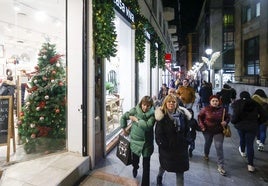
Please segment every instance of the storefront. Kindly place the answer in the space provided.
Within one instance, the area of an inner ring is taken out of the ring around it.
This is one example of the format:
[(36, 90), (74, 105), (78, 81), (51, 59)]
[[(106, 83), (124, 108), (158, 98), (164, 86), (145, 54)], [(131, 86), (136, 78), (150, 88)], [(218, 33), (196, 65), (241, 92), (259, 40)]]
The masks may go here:
[[(62, 0), (56, 1), (32, 1), (24, 0), (18, 1), (2, 0), (0, 3), (0, 45), (1, 52), (0, 59), (0, 78), (2, 86), (7, 84), (14, 86), (14, 93), (4, 94), (0, 96), (11, 96), (13, 100), (12, 103), (12, 114), (11, 125), (14, 130), (14, 136), (9, 131), (1, 130), (0, 136), (8, 135), (8, 140), (1, 143), (0, 161), (5, 163), (9, 155), (9, 161), (22, 161), (52, 153), (66, 150), (67, 128), (67, 101), (67, 94), (66, 90), (67, 86), (66, 75), (67, 64), (66, 39), (66, 1)], [(7, 143), (10, 140), (15, 142), (15, 148), (12, 147), (14, 143)], [(7, 153), (9, 146), (12, 152)], [(53, 145), (49, 142), (53, 141)]]
[(134, 105), (135, 91), (135, 63), (134, 61), (135, 31), (132, 27), (132, 23), (134, 22), (134, 16), (131, 12), (122, 2), (114, 1), (115, 11), (115, 18), (114, 22), (116, 29), (117, 38), (116, 39), (117, 47), (117, 51), (116, 56), (109, 59), (105, 59), (104, 64), (105, 64), (104, 71), (105, 89), (106, 87), (105, 98), (105, 130), (107, 143), (116, 134), (120, 131), (120, 119), (123, 113), (129, 110)]

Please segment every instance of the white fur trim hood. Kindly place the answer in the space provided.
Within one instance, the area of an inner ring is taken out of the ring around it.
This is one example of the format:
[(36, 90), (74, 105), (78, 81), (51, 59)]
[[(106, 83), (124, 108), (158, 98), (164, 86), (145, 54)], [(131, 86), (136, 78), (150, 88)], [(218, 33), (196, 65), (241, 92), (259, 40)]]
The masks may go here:
[[(161, 111), (161, 107), (157, 107), (159, 108), (156, 108), (155, 113), (155, 118), (158, 122), (159, 121), (164, 118), (164, 114), (162, 110)], [(176, 109), (180, 112), (183, 111), (185, 114), (188, 120), (190, 120), (192, 116), (192, 114), (185, 108), (180, 106)]]

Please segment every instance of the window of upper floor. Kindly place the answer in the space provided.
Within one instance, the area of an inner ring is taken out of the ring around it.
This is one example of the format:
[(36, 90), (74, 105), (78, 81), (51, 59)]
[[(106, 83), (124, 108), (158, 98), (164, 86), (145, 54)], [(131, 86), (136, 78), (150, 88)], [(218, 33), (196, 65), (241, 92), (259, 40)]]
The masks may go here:
[(245, 23), (251, 21), (253, 18), (258, 17), (259, 17), (261, 13), (260, 11), (261, 5), (260, 0), (256, 0), (255, 2), (254, 0), (254, 4), (247, 5), (243, 7), (242, 12), (242, 23)]
[(256, 17), (260, 16), (260, 2), (257, 2), (256, 5)]
[(234, 32), (224, 32), (224, 36), (223, 40), (224, 38), (223, 45), (224, 50), (227, 49), (232, 48), (234, 45)]
[(260, 69), (259, 58), (259, 37), (256, 37), (245, 40), (244, 53), (244, 59), (245, 63), (244, 63), (246, 71), (245, 74), (248, 75), (254, 75), (259, 74)]

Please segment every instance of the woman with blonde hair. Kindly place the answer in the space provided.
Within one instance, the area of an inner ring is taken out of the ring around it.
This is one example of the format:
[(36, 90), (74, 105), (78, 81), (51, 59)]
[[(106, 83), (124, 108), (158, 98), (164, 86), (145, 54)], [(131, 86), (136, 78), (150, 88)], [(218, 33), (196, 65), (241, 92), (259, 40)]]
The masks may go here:
[(191, 114), (186, 108), (178, 106), (176, 96), (172, 94), (168, 94), (165, 98), (161, 107), (158, 107), (155, 111), (156, 126), (155, 131), (155, 137), (159, 150), (159, 157), (160, 165), (158, 174), (157, 179), (157, 185), (162, 185), (162, 178), (165, 171), (172, 172), (176, 173), (176, 185), (184, 185), (184, 172), (188, 170), (189, 168), (188, 146), (187, 137), (189, 130), (188, 121), (191, 117)]

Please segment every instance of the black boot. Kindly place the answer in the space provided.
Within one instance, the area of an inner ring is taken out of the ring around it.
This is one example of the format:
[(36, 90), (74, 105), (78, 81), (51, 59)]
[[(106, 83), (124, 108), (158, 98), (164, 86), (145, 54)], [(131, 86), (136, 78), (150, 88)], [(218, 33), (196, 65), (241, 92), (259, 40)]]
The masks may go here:
[(162, 176), (157, 176), (157, 186), (162, 186)]
[(190, 149), (189, 150), (189, 157), (191, 158), (193, 156), (192, 151), (194, 150)]
[(137, 169), (135, 168), (133, 168), (133, 172), (131, 173), (133, 173), (133, 177), (136, 178), (137, 174)]

